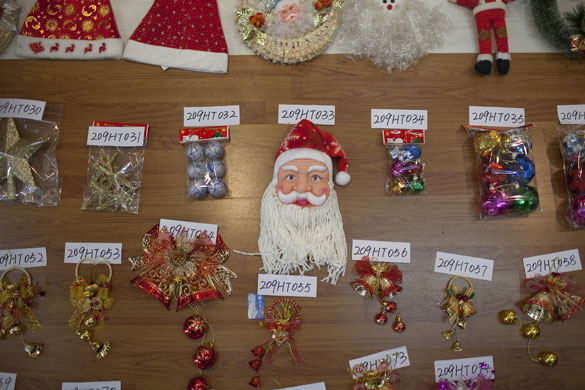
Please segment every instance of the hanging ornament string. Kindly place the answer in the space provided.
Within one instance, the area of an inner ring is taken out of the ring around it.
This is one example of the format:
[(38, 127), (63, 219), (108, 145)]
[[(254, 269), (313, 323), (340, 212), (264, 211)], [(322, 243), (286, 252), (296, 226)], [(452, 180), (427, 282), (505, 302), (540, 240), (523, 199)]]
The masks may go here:
[[(279, 347), (285, 344), (292, 358), (294, 364), (298, 365), (302, 363), (303, 359), (292, 335), (300, 329), (302, 320), (301, 311), (300, 307), (292, 300), (288, 298), (279, 298), (272, 303), (267, 310), (265, 319), (259, 323), (260, 326), (271, 331), (271, 338), (262, 345), (256, 347), (251, 350), (256, 359), (249, 361), (249, 365), (254, 371), (259, 372), (262, 361), (267, 360), (270, 364), (274, 358)], [(259, 376), (255, 375), (249, 383), (250, 386), (260, 388), (261, 384)]]
[[(33, 359), (38, 357), (41, 353), (43, 349), (43, 344), (39, 343), (27, 343), (24, 338), (23, 334), (27, 323), (33, 333), (41, 325), (31, 308), (34, 303), (34, 299), (39, 296), (44, 296), (45, 292), (41, 290), (38, 284), (33, 284), (31, 275), (26, 269), (16, 266), (12, 266), (4, 271), (0, 277), (0, 307), (2, 311), (2, 316), (0, 319), (0, 338), (4, 338), (8, 335), (19, 335), (24, 345), (25, 352)], [(14, 283), (6, 276), (13, 271), (20, 271), (22, 275), (18, 282)]]
[[(99, 343), (94, 340), (95, 333), (102, 329), (107, 319), (107, 311), (111, 309), (114, 300), (111, 296), (112, 284), (111, 285), (112, 272), (112, 268), (109, 262), (104, 260), (82, 259), (77, 264), (75, 270), (75, 279), (70, 287), (70, 302), (74, 309), (69, 322), (70, 328), (83, 340), (88, 342), (95, 353), (98, 360), (106, 357), (111, 348), (110, 342), (106, 341)], [(79, 275), (79, 268), (84, 263), (88, 263), (96, 267), (100, 265), (106, 265), (109, 271), (108, 275), (101, 273), (96, 278), (94, 273), (90, 272), (87, 278)]]
[(200, 345), (195, 349), (193, 357), (193, 363), (198, 369), (199, 375), (191, 379), (187, 387), (188, 390), (209, 390), (209, 386), (206, 380), (203, 376), (203, 371), (212, 367), (216, 360), (216, 356), (214, 348), (215, 335), (207, 317), (201, 307), (198, 303), (193, 303), (188, 305), (195, 313), (187, 318), (184, 323), (183, 330), (184, 334), (189, 338), (194, 340), (201, 339)]
[[(471, 281), (467, 278), (462, 276), (454, 276), (449, 280), (446, 292), (447, 296), (442, 306), (442, 310), (449, 315), (449, 321), (451, 325), (450, 329), (442, 332), (443, 337), (447, 340), (455, 339), (450, 349), (457, 352), (464, 350), (458, 340), (456, 334), (457, 327), (465, 330), (468, 318), (477, 313), (471, 304), (475, 294)], [(458, 285), (454, 285), (453, 282), (458, 279), (462, 279), (467, 282), (468, 286), (462, 292)]]

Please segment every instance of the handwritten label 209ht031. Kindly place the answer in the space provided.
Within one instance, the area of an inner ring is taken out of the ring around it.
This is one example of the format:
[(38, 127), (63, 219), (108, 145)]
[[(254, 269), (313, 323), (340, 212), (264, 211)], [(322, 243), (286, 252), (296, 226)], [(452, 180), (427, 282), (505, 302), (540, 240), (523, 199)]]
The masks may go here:
[(43, 114), (46, 106), (46, 102), (33, 100), (19, 99), (0, 99), (0, 118), (8, 117), (38, 120), (42, 120)]
[(304, 297), (317, 297), (317, 278), (313, 276), (280, 275), (269, 274), (258, 274), (258, 284), (257, 295), (283, 296)]
[(205, 232), (214, 245), (217, 239), (217, 235), (218, 225), (174, 220), (161, 219), (158, 227), (162, 230), (164, 228), (175, 237), (179, 234), (184, 233), (188, 239), (193, 239)]
[(140, 147), (144, 145), (145, 137), (147, 131), (144, 126), (112, 127), (106, 126), (90, 126), (88, 131), (87, 146), (101, 146), (124, 147)]
[(41, 267), (47, 265), (47, 255), (45, 246), (38, 248), (26, 248), (18, 249), (0, 250), (0, 270), (4, 270), (10, 267), (15, 266), (26, 268)]
[(319, 125), (335, 125), (335, 106), (317, 105), (293, 105), (279, 104), (278, 121), (279, 124), (295, 124), (304, 119), (308, 120)]

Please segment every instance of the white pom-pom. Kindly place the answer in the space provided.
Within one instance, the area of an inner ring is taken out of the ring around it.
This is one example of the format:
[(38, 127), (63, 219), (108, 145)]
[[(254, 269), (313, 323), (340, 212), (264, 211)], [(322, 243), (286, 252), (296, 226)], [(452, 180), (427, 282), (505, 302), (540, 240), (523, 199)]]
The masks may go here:
[(346, 172), (342, 171), (339, 171), (336, 175), (335, 180), (336, 184), (340, 185), (341, 186), (347, 185), (350, 181), (351, 180), (351, 176)]

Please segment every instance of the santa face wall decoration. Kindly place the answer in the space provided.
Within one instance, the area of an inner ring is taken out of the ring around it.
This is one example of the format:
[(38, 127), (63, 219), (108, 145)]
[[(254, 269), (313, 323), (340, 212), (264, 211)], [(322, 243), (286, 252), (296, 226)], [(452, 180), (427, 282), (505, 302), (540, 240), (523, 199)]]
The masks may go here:
[(275, 158), (273, 177), (262, 198), (261, 215), (261, 229), (258, 243), (263, 261), (263, 268), (267, 273), (288, 274), (295, 272), (302, 274), (314, 268), (326, 267), (329, 275), (322, 280), (335, 284), (345, 271), (347, 249), (343, 224), (333, 181), (333, 158), (338, 170), (334, 181), (339, 185), (346, 185), (350, 181), (348, 160), (341, 146), (332, 134), (323, 131), (309, 121), (303, 120), (292, 129), (283, 142)]
[(267, 33), (272, 34), (280, 38), (293, 38), (298, 37), (314, 29), (313, 13), (314, 9), (312, 2), (307, 0), (277, 0), (272, 10), (272, 14), (267, 27)]

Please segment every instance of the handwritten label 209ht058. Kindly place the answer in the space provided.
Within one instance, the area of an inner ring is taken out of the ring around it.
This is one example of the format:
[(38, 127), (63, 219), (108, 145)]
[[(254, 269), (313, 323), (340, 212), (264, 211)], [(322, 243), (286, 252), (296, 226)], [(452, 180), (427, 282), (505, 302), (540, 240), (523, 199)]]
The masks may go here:
[(90, 126), (88, 131), (87, 146), (101, 146), (124, 147), (140, 147), (144, 145), (145, 135), (145, 127), (136, 126), (120, 127), (96, 126)]
[(371, 109), (371, 128), (380, 129), (393, 129), (416, 130), (427, 130), (428, 126), (428, 114), (427, 110), (406, 110), (384, 109)]
[(102, 382), (62, 382), (62, 390), (121, 390), (121, 381), (104, 381)]
[(0, 372), (0, 390), (15, 390), (16, 374), (12, 373), (10, 373)]
[(184, 107), (184, 127), (198, 127), (219, 126), (240, 125), (240, 105), (233, 105), (231, 106), (219, 106), (197, 107)]
[(487, 126), (510, 127), (517, 127), (525, 125), (525, 110), (521, 108), (487, 107), (469, 106), (469, 124), (475, 126)]
[(361, 260), (364, 256), (368, 256), (372, 260), (384, 262), (410, 263), (410, 243), (378, 241), (362, 240), (353, 240), (352, 245), (352, 260)]
[(554, 272), (562, 273), (581, 270), (582, 268), (578, 249), (564, 251), (530, 257), (523, 259), (526, 277), (531, 278), (539, 274), (544, 275)]
[(218, 225), (201, 223), (172, 220), (164, 219), (160, 219), (159, 230), (164, 228), (176, 238), (179, 234), (185, 234), (188, 239), (193, 239), (205, 232), (214, 245), (216, 243), (217, 235)]
[(557, 109), (559, 121), (560, 124), (585, 124), (585, 105), (558, 105)]
[(0, 250), (0, 270), (3, 270), (13, 266), (17, 266), (25, 268), (40, 267), (47, 265), (47, 255), (45, 246), (38, 248), (28, 248), (18, 249)]
[(280, 275), (269, 274), (258, 274), (258, 287), (257, 291), (258, 295), (282, 296), (305, 297), (317, 297), (317, 278), (313, 276)]
[[(485, 356), (481, 357), (469, 358), (462, 359), (434, 361), (435, 373), (435, 381), (438, 382), (442, 380), (446, 380), (450, 381), (457, 380), (466, 380), (478, 377), (482, 369), (480, 365), (485, 364), (484, 375), (490, 375), (494, 367), (493, 356)], [(491, 377), (495, 379), (495, 374)]]
[(335, 106), (317, 105), (291, 105), (279, 104), (278, 121), (279, 124), (295, 124), (304, 119), (308, 120), (316, 124), (323, 125), (335, 125)]
[(473, 257), (447, 253), (441, 252), (436, 253), (435, 267), (434, 271), (440, 273), (468, 277), (483, 280), (492, 280), (493, 269), (494, 261), (492, 260)]
[(377, 369), (381, 359), (391, 359), (391, 365), (392, 369), (398, 369), (404, 367), (410, 366), (409, 356), (406, 347), (401, 347), (384, 351), (366, 356), (349, 361), (350, 370), (353, 370), (357, 365), (357, 372), (358, 374), (365, 371), (371, 371)]
[(0, 99), (0, 118), (8, 117), (38, 120), (42, 120), (43, 115), (45, 108), (46, 102), (33, 100), (19, 99)]

